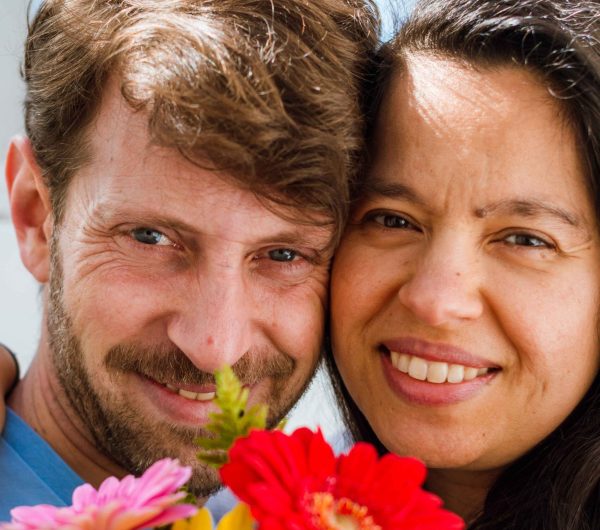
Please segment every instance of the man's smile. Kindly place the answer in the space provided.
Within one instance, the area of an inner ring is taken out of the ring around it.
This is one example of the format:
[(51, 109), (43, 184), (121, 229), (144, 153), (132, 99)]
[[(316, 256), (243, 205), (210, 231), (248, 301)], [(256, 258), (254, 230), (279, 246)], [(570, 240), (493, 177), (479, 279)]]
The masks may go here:
[(211, 401), (215, 396), (215, 391), (196, 392), (183, 388), (178, 387), (168, 383), (164, 385), (167, 389), (180, 396), (190, 400), (203, 401)]

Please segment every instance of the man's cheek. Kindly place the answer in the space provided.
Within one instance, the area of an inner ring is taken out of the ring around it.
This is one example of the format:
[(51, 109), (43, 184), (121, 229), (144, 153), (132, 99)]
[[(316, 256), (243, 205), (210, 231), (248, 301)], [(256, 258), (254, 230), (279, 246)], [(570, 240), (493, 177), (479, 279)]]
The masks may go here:
[(274, 299), (279, 301), (274, 309), (274, 325), (280, 336), (284, 336), (289, 347), (286, 351), (295, 358), (301, 358), (320, 349), (324, 327), (327, 298), (327, 290), (323, 281), (313, 281), (288, 292), (284, 295)]
[(169, 286), (162, 287), (161, 283), (138, 278), (136, 282), (124, 281), (109, 277), (105, 279), (99, 275), (93, 278), (89, 277), (69, 285), (65, 285), (64, 300), (67, 311), (71, 318), (74, 331), (81, 341), (106, 350), (120, 342), (128, 342), (138, 339), (152, 340), (164, 342), (164, 327), (160, 323), (169, 313), (167, 301), (171, 296), (164, 293)]

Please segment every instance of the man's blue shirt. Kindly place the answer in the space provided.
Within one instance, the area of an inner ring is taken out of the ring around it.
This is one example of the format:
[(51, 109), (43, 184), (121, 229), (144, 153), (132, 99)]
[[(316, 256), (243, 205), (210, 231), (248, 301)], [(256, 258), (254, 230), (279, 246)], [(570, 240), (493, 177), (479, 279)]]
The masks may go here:
[(10, 521), (10, 509), (16, 506), (25, 505), (50, 504), (56, 506), (70, 506), (73, 490), (84, 482), (38, 434), (11, 410), (7, 408), (7, 421), (0, 440), (0, 522)]

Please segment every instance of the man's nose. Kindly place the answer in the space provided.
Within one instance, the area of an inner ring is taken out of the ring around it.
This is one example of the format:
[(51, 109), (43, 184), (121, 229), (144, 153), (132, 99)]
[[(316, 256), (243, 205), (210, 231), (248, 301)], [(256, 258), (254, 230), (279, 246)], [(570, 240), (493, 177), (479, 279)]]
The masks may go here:
[(211, 274), (203, 275), (199, 285), (191, 286), (184, 295), (184, 303), (178, 304), (179, 308), (168, 323), (168, 337), (201, 370), (212, 373), (226, 365), (233, 365), (246, 353), (252, 349), (254, 322), (256, 307), (252, 302), (249, 289), (240, 271), (215, 271)]
[(441, 241), (432, 241), (418, 259), (413, 273), (401, 286), (398, 292), (399, 299), (417, 318), (428, 325), (438, 327), (451, 327), (462, 322), (479, 318), (483, 312), (484, 304), (481, 293), (481, 274), (477, 253), (469, 245), (456, 240), (456, 238), (447, 238)]

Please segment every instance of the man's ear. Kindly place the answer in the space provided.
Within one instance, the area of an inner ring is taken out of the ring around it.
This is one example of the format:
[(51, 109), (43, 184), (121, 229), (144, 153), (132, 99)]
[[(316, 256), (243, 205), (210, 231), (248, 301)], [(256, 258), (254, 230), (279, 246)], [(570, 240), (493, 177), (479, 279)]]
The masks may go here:
[(11, 141), (6, 160), (6, 181), (8, 189), (12, 221), (14, 226), (20, 251), (21, 259), (25, 266), (39, 283), (46, 283), (49, 277), (50, 263), (50, 241), (52, 230), (52, 212), (48, 189), (44, 182), (41, 171), (35, 160), (29, 139), (23, 136), (16, 136)]

